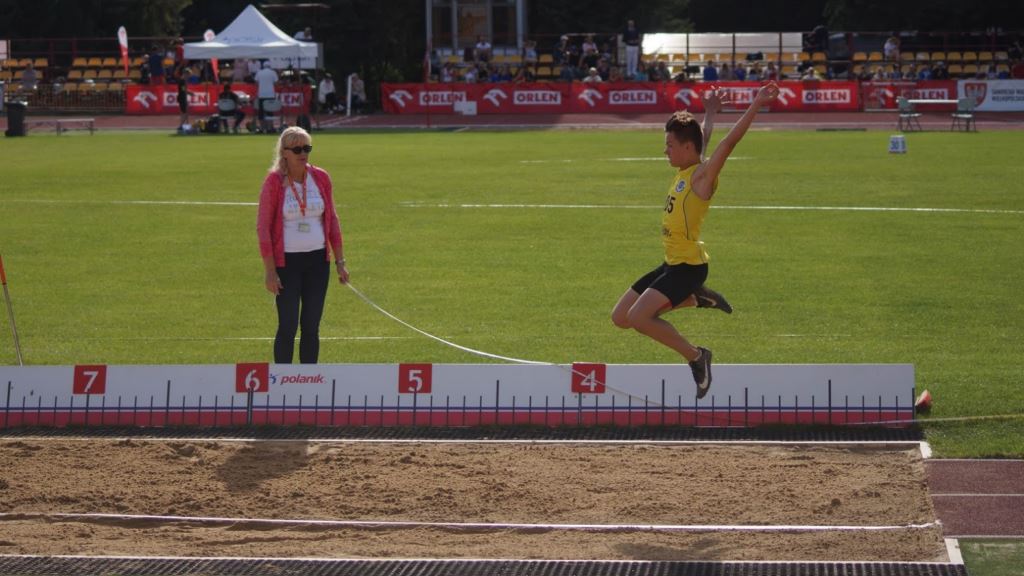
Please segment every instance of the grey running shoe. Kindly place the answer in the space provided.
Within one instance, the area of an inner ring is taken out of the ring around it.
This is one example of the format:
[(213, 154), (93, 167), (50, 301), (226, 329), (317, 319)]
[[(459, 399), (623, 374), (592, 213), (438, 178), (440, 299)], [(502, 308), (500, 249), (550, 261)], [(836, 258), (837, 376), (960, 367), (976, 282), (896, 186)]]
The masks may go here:
[(731, 314), (733, 310), (731, 306), (721, 294), (703, 285), (694, 292), (698, 308), (712, 308), (721, 310), (727, 314)]
[(703, 398), (709, 390), (712, 380), (711, 368), (712, 352), (706, 348), (697, 347), (701, 354), (696, 360), (689, 363), (697, 388), (697, 399)]

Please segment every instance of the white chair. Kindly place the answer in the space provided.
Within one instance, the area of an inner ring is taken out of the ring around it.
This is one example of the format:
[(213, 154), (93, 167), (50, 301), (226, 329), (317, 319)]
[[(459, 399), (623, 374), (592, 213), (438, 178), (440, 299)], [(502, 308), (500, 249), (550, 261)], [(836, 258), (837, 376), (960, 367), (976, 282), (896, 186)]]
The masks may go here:
[(217, 100), (217, 114), (216, 116), (219, 122), (220, 131), (226, 133), (230, 131), (229, 121), (235, 121), (238, 108), (238, 106), (234, 100), (223, 98)]
[(956, 111), (952, 115), (952, 123), (951, 130), (958, 130), (962, 128), (965, 131), (971, 131), (973, 126), (976, 132), (976, 124), (974, 116), (975, 102), (974, 98), (959, 98)]
[(918, 119), (922, 114), (915, 112), (913, 105), (904, 97), (897, 97), (898, 113), (898, 130), (902, 132), (907, 131), (913, 131), (915, 126), (918, 131), (923, 130)]
[(277, 132), (277, 128), (275, 127), (275, 123), (279, 118), (283, 107), (281, 101), (277, 99), (272, 100), (267, 100), (263, 102), (264, 117), (261, 124), (261, 130), (266, 133), (273, 133)]

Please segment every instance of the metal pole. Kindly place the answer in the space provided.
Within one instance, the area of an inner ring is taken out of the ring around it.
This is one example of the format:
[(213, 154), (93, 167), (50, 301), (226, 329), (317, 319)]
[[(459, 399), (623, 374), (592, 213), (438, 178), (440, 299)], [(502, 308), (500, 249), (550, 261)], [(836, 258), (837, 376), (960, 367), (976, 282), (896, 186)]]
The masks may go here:
[(17, 358), (19, 365), (24, 366), (20, 347), (11, 300), (9, 294), (6, 277), (3, 265), (2, 255), (0, 255), (0, 282), (2, 284), (12, 332)]

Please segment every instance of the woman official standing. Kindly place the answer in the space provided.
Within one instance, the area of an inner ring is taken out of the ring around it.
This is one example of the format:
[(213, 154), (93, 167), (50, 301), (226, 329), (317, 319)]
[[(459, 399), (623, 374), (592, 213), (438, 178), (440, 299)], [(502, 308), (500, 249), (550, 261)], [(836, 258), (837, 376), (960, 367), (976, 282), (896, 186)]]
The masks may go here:
[(274, 363), (292, 363), (296, 331), (301, 326), (299, 357), (301, 363), (317, 363), (319, 354), (319, 327), (329, 282), (332, 253), (338, 279), (342, 283), (347, 283), (349, 276), (343, 255), (341, 229), (334, 205), (331, 181), (327, 172), (308, 163), (308, 157), (312, 150), (311, 136), (300, 127), (290, 127), (282, 133), (274, 150), (273, 161), (260, 193), (257, 227), (260, 251), (265, 267), (265, 283), (267, 290), (276, 295), (278, 326), (274, 346)]

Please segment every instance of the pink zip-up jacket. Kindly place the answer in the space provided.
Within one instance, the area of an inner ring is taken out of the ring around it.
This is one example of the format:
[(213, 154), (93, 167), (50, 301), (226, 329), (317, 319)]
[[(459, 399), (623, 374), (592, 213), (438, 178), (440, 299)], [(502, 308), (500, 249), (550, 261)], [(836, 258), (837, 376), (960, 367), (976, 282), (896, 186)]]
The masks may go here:
[[(276, 267), (285, 267), (285, 259), (283, 225), (283, 207), (285, 191), (285, 175), (275, 171), (268, 174), (263, 184), (260, 196), (257, 223), (257, 232), (261, 257), (273, 255)], [(330, 262), (332, 250), (336, 260), (342, 258), (342, 237), (339, 220), (337, 216), (333, 199), (331, 179), (327, 172), (308, 163), (307, 169), (319, 189), (324, 201), (323, 223), (326, 236), (326, 244), (332, 248), (325, 255)]]

